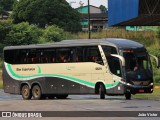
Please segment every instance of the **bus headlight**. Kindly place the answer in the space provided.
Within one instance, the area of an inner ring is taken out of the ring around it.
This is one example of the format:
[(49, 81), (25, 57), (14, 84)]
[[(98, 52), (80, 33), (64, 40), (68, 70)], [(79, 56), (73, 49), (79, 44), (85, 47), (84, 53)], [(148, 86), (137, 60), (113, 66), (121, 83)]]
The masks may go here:
[(129, 83), (126, 84), (129, 86), (131, 86), (131, 84)]
[(150, 83), (151, 86), (153, 86), (153, 83)]

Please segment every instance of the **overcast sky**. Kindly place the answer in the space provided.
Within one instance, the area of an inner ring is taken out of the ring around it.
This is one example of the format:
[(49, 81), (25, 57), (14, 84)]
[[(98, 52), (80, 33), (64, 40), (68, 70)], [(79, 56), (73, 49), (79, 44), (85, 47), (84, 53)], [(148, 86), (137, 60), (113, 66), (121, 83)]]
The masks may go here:
[[(80, 1), (81, 1), (81, 3), (84, 3), (83, 6), (88, 5), (88, 0), (66, 0), (67, 2), (71, 3), (72, 2), (76, 2), (71, 4), (71, 6), (74, 8), (80, 7), (80, 4), (79, 5)], [(107, 7), (108, 6), (107, 3), (108, 5), (108, 0), (90, 0), (90, 5), (92, 5), (98, 7), (101, 5), (103, 5)]]

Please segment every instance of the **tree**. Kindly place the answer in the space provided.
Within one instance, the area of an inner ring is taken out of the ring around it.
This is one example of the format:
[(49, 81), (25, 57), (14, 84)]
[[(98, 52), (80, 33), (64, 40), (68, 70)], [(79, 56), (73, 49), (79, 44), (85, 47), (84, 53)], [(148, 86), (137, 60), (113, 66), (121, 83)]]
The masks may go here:
[(9, 32), (10, 31), (11, 31), (13, 23), (12, 24), (12, 20), (8, 19), (9, 20), (0, 20), (0, 44), (3, 46), (5, 43), (6, 36)]
[(43, 32), (42, 38), (41, 36), (39, 43), (40, 41), (40, 43), (51, 42), (57, 42), (62, 40), (66, 38), (66, 34), (68, 33), (64, 32), (65, 31), (57, 26), (48, 26)]
[(15, 6), (14, 7), (12, 16), (14, 20), (14, 23), (19, 23), (23, 21), (27, 21), (31, 24), (35, 24), (40, 27), (44, 27), (50, 25), (56, 25), (62, 28), (66, 31), (76, 32), (81, 30), (80, 19), (80, 14), (67, 3), (66, 0), (19, 0)]
[(103, 5), (100, 5), (99, 8), (100, 8), (102, 13), (106, 13), (107, 12), (107, 8)]
[(3, 16), (6, 15), (10, 14), (6, 11), (11, 11), (14, 3), (16, 0), (0, 0), (0, 15), (3, 20)]
[(34, 25), (29, 25), (29, 23), (25, 22), (21, 22), (23, 23), (15, 24), (14, 24), (9, 32), (6, 36), (5, 41), (4, 41), (7, 46), (10, 45), (19, 45), (34, 44), (38, 43), (39, 38), (42, 34), (42, 33), (41, 29), (40, 29)]
[(11, 11), (14, 3), (16, 0), (0, 0), (0, 7), (4, 8), (2, 9), (6, 11)]

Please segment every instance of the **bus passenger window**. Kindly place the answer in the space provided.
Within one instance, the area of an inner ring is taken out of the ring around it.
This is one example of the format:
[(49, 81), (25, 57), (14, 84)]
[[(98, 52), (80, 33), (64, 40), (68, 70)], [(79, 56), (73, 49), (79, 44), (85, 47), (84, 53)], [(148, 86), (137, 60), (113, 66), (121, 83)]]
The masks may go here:
[(43, 63), (48, 63), (48, 57), (43, 57), (42, 60)]
[(34, 50), (30, 50), (26, 53), (27, 55), (27, 63), (30, 64), (34, 64), (38, 62), (37, 59), (38, 61), (36, 54), (36, 49), (32, 49)]
[(41, 55), (42, 57), (42, 63), (55, 63), (56, 62), (55, 59), (55, 49), (51, 48), (52, 49), (45, 49), (43, 50), (43, 54)]
[(31, 59), (32, 63), (37, 63), (37, 58), (33, 57)]
[(54, 63), (55, 62), (55, 58), (53, 57), (51, 57), (50, 60), (51, 63)]
[(87, 62), (94, 62), (99, 64), (103, 64), (101, 56), (99, 50), (98, 46), (94, 47), (91, 47), (87, 48), (87, 52), (86, 59)]
[(57, 49), (56, 52), (56, 60), (58, 63), (62, 63), (71, 62), (71, 49), (69, 48), (59, 48), (61, 49)]
[(77, 47), (76, 50), (75, 62), (83, 62), (83, 47)]

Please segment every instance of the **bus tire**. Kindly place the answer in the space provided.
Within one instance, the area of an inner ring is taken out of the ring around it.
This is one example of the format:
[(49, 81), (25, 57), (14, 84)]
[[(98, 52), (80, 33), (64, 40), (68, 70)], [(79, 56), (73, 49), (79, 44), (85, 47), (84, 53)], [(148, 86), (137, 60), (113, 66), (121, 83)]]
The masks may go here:
[(105, 93), (105, 88), (103, 84), (100, 84), (99, 92), (100, 96), (100, 99), (105, 99), (105, 95), (106, 91)]
[(55, 98), (60, 99), (66, 99), (68, 96), (68, 94), (60, 94), (55, 96), (57, 97)]
[(24, 100), (28, 100), (32, 98), (31, 90), (30, 89), (28, 85), (23, 85), (21, 91), (22, 96)]
[(131, 93), (125, 93), (125, 96), (126, 100), (130, 100), (131, 98)]
[(32, 95), (34, 100), (40, 100), (43, 96), (42, 97), (41, 87), (40, 89), (39, 85), (34, 85), (32, 89)]

